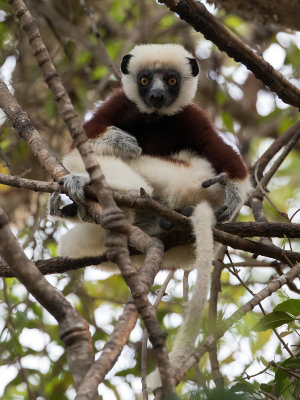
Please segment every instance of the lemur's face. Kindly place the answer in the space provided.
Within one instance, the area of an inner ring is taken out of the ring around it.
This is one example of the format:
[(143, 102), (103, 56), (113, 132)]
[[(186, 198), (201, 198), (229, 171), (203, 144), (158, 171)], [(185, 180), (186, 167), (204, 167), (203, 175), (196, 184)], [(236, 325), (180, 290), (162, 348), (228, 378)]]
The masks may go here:
[(180, 88), (180, 76), (179, 72), (173, 69), (148, 69), (144, 68), (137, 75), (137, 83), (139, 95), (146, 106), (151, 107), (155, 110), (160, 110), (172, 104), (177, 98), (179, 94)]
[(154, 44), (136, 46), (131, 52), (123, 57), (121, 66), (123, 87), (126, 95), (131, 101), (135, 103), (140, 112), (149, 114), (154, 113), (161, 115), (174, 115), (192, 102), (197, 86), (197, 77), (199, 70), (197, 62), (189, 52), (179, 45), (171, 44), (160, 45)]

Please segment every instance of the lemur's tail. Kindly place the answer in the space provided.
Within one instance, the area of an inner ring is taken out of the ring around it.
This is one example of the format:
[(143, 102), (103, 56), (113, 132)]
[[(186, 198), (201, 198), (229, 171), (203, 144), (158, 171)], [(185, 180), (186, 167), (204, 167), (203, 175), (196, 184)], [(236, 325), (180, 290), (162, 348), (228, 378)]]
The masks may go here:
[[(197, 271), (197, 277), (191, 300), (186, 305), (182, 324), (174, 340), (173, 348), (170, 354), (170, 361), (172, 368), (180, 367), (182, 363), (194, 348), (195, 341), (199, 333), (207, 300), (207, 296), (210, 284), (211, 269), (213, 254), (213, 237), (212, 228), (215, 222), (214, 211), (208, 202), (203, 201), (196, 206), (192, 217), (192, 221), (195, 238), (195, 262), (194, 267)], [(148, 376), (148, 386), (153, 390), (161, 386), (161, 382), (158, 368)]]
[(214, 214), (212, 209), (208, 202), (203, 201), (196, 206), (192, 217), (192, 221), (195, 238), (195, 262), (194, 267), (197, 271), (197, 277), (191, 300), (186, 305), (184, 312), (184, 317), (183, 322), (174, 340), (173, 348), (170, 354), (170, 358), (171, 364), (176, 365), (176, 362), (181, 360), (183, 355), (186, 355), (189, 350), (193, 349), (197, 336), (199, 333), (206, 304), (208, 291), (209, 291), (211, 270), (213, 254), (213, 240), (212, 227), (215, 221)]

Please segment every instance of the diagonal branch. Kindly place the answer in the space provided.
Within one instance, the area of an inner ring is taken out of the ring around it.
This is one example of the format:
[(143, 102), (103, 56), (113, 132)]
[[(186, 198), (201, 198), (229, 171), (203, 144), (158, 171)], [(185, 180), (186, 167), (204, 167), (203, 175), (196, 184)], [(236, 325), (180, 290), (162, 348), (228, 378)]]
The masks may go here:
[[(137, 309), (131, 297), (124, 308), (123, 312), (118, 321), (113, 332), (105, 345), (99, 358), (90, 368), (83, 380), (76, 397), (77, 400), (87, 400), (92, 399), (97, 390), (99, 383), (103, 382), (105, 376), (111, 369), (117, 360), (122, 350), (128, 339), (130, 333), (134, 327), (138, 316)], [(151, 239), (138, 228), (134, 227), (130, 229), (136, 231), (130, 236), (132, 239), (131, 244), (137, 246), (133, 241), (138, 241), (139, 250), (147, 254), (145, 262), (139, 271), (140, 279), (147, 287), (147, 292), (149, 291), (156, 274), (156, 270), (160, 265), (163, 254), (157, 246), (156, 240)]]
[(260, 55), (252, 50), (243, 42), (232, 34), (211, 14), (207, 10), (201, 2), (194, 0), (159, 0), (159, 2), (166, 4), (171, 10), (177, 14), (197, 31), (202, 33), (205, 38), (213, 42), (220, 50), (225, 52), (237, 62), (241, 62), (243, 64), (272, 91), (276, 93), (278, 97), (288, 104), (300, 108), (300, 90), (286, 79), (277, 71)]
[(110, 260), (117, 263), (124, 278), (132, 293), (135, 302), (149, 332), (149, 336), (153, 346), (161, 376), (165, 393), (174, 393), (175, 389), (170, 372), (170, 368), (165, 343), (165, 334), (160, 327), (154, 308), (149, 301), (143, 285), (134, 267), (131, 263), (127, 246), (128, 224), (122, 211), (118, 208), (106, 183), (100, 167), (91, 145), (83, 129), (69, 97), (55, 68), (40, 34), (36, 21), (32, 17), (24, 2), (20, 0), (10, 0), (13, 9), (27, 35), (35, 57), (44, 75), (45, 81), (52, 92), (57, 103), (58, 109), (64, 120), (78, 149), (90, 178), (91, 185), (95, 191), (97, 199), (102, 209), (101, 218), (98, 212), (96, 222), (100, 223), (107, 231), (105, 243), (108, 249), (107, 255)]
[[(10, 267), (15, 275), (24, 285), (27, 289), (40, 303), (44, 307), (52, 314), (59, 324), (60, 332), (60, 336), (66, 347), (68, 355), (70, 367), (75, 383), (75, 387), (79, 385), (82, 374), (82, 370), (86, 370), (93, 361), (94, 355), (92, 348), (91, 337), (88, 324), (57, 289), (47, 282), (47, 281), (33, 263), (29, 261), (10, 229), (8, 219), (0, 207), (0, 254)], [(71, 361), (77, 359), (76, 363)]]
[(298, 264), (285, 274), (267, 284), (265, 288), (258, 293), (248, 302), (235, 311), (231, 316), (220, 323), (214, 333), (209, 335), (200, 345), (196, 351), (192, 355), (188, 354), (183, 358), (180, 366), (180, 370), (175, 370), (176, 381), (179, 382), (187, 371), (196, 364), (205, 353), (213, 346), (215, 342), (223, 336), (228, 329), (229, 329), (247, 313), (266, 298), (270, 296), (288, 282), (292, 281), (298, 277), (300, 273), (300, 265)]

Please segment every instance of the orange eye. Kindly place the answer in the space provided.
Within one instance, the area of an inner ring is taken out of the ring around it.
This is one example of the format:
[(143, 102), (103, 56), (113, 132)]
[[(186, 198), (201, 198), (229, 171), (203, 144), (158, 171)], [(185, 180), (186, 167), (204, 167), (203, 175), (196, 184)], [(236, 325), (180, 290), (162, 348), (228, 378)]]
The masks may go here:
[(149, 79), (145, 77), (143, 77), (140, 79), (140, 83), (144, 86), (147, 86), (149, 83)]
[(168, 79), (168, 83), (171, 87), (172, 86), (176, 85), (177, 81), (177, 79), (173, 77), (172, 77)]

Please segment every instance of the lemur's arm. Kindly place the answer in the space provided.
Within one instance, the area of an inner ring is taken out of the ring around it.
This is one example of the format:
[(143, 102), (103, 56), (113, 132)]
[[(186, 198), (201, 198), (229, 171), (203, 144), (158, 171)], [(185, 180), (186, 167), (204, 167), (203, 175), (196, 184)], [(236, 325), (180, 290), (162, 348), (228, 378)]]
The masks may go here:
[[(123, 159), (133, 159), (137, 157), (141, 154), (142, 150), (139, 146), (135, 137), (129, 134), (119, 127), (126, 127), (129, 120), (134, 118), (137, 114), (136, 106), (126, 98), (122, 89), (117, 90), (97, 108), (92, 118), (83, 125), (87, 135), (98, 156), (105, 155), (111, 155)], [(60, 209), (60, 198), (56, 195), (52, 195), (50, 199), (50, 214), (54, 216), (69, 218), (75, 218), (79, 215), (80, 219), (85, 220), (86, 216), (86, 211), (84, 205), (84, 188), (89, 182), (89, 178), (85, 175), (86, 173), (81, 160), (77, 152), (74, 148), (64, 159), (64, 163), (71, 173), (63, 177), (60, 181), (75, 204), (66, 206)]]
[(215, 211), (217, 221), (221, 222), (229, 219), (235, 211), (239, 205), (243, 204), (250, 189), (249, 174), (246, 166), (241, 157), (235, 149), (224, 141), (218, 134), (204, 112), (197, 105), (192, 105), (186, 110), (192, 119), (193, 123), (187, 131), (187, 139), (191, 148), (199, 154), (206, 158), (212, 165), (218, 174), (216, 178), (207, 181), (203, 183), (203, 187), (208, 187), (215, 183), (219, 182), (225, 186), (225, 196), (223, 205)]
[(89, 121), (85, 122), (83, 126), (89, 139), (92, 139), (91, 142), (99, 155), (112, 155), (126, 160), (138, 157), (142, 151), (137, 142), (136, 138), (132, 135), (128, 134), (126, 130), (131, 121), (137, 117), (138, 111), (136, 107), (125, 95), (122, 89), (117, 90), (97, 108), (92, 117)]

